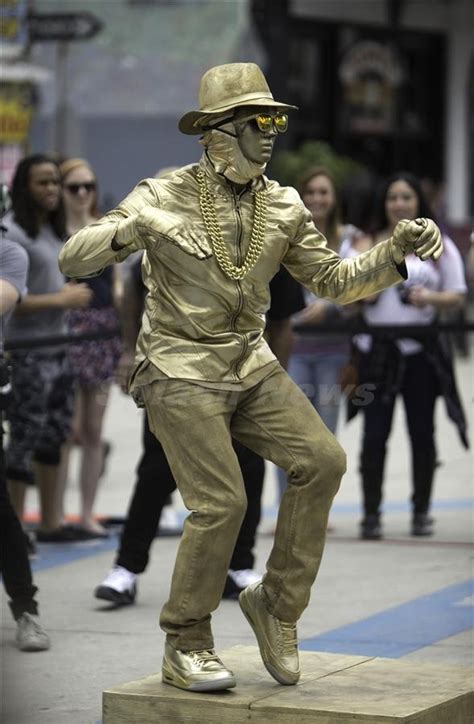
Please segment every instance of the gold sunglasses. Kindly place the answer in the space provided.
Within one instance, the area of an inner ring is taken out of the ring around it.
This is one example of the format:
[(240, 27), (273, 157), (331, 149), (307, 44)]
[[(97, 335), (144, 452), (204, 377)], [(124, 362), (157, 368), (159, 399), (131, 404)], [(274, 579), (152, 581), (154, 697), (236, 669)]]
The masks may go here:
[[(283, 113), (278, 113), (274, 115), (260, 113), (237, 119), (239, 123), (245, 123), (251, 121), (255, 122), (260, 132), (267, 133), (273, 129), (274, 129), (279, 133), (285, 133), (288, 128), (288, 115)], [(218, 124), (214, 126), (209, 125), (201, 127), (203, 131), (212, 130), (218, 130), (232, 137), (236, 138), (237, 136), (229, 131), (225, 130), (221, 126), (226, 124), (233, 120), (233, 117), (229, 117), (221, 120)]]
[(272, 128), (279, 133), (285, 133), (288, 128), (288, 115), (283, 113), (278, 113), (274, 115), (260, 113), (247, 119), (241, 119), (244, 121), (248, 120), (251, 121), (255, 121), (258, 128), (262, 133), (268, 133)]

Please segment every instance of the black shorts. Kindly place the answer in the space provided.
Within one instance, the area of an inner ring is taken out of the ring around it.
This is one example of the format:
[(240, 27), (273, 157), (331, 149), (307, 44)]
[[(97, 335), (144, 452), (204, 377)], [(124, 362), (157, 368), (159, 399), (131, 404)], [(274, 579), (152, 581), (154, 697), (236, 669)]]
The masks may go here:
[(49, 353), (33, 351), (11, 353), (12, 380), (13, 396), (7, 412), (9, 427), (8, 443), (6, 450), (6, 470), (8, 479), (34, 484), (32, 461), (53, 465), (59, 465), (62, 445), (70, 435), (74, 403), (73, 379), (66, 354), (62, 352)]

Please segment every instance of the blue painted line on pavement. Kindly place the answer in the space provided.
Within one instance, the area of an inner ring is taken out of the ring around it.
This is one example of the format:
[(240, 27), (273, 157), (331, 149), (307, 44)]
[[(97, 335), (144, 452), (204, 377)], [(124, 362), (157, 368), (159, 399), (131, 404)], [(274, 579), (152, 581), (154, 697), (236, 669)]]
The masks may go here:
[(470, 629), (473, 623), (472, 611), (474, 587), (474, 579), (445, 588), (432, 594), (425, 595), (367, 618), (302, 641), (299, 647), (303, 650), (389, 658), (400, 658), (416, 650), (432, 645), (441, 640)]
[[(470, 498), (464, 499), (443, 500), (433, 501), (432, 507), (433, 511), (440, 510), (448, 510), (471, 509), (474, 504), (474, 500)], [(411, 512), (412, 506), (411, 502), (407, 501), (393, 501), (384, 503), (382, 506), (383, 512)], [(341, 513), (347, 513), (360, 512), (361, 508), (361, 503), (337, 503), (331, 508), (332, 512)]]
[[(113, 534), (106, 540), (96, 540), (63, 544), (38, 544), (39, 558), (31, 561), (33, 570), (40, 571), (57, 566), (65, 565), (74, 561), (100, 554), (115, 549), (118, 543), (117, 535)], [(436, 500), (433, 506), (434, 511), (439, 510), (457, 510), (467, 508), (471, 508), (473, 503), (472, 499)], [(360, 514), (360, 505), (356, 503), (336, 503), (332, 508), (331, 512), (337, 514)], [(387, 502), (384, 507), (384, 512), (406, 512), (412, 510), (408, 501)], [(264, 517), (272, 519), (276, 518), (278, 510), (277, 505), (264, 507)], [(179, 523), (182, 525), (187, 515), (187, 511), (179, 510), (177, 514)]]
[[(399, 658), (412, 652), (469, 629), (472, 625), (473, 579), (415, 599), (367, 618), (302, 641), (300, 646), (301, 650), (315, 650), (336, 653), (391, 658)], [(31, 561), (33, 570), (41, 571), (70, 563), (117, 549), (118, 539), (114, 534), (105, 540), (66, 544), (39, 544), (39, 559)]]
[(82, 559), (94, 556), (117, 548), (118, 543), (118, 539), (116, 535), (112, 535), (104, 540), (96, 540), (63, 544), (56, 543), (42, 544), (38, 544), (38, 558), (30, 560), (33, 571), (40, 571), (67, 564)]
[[(432, 506), (433, 512), (440, 511), (447, 511), (467, 509), (473, 509), (474, 501), (472, 498), (461, 499), (443, 500), (434, 501)], [(361, 503), (352, 502), (342, 503), (335, 502), (331, 509), (331, 514), (361, 514)], [(384, 513), (401, 512), (411, 512), (411, 503), (407, 501), (384, 502), (382, 508)], [(278, 506), (276, 505), (266, 506), (264, 511), (265, 517), (276, 517), (278, 510)]]

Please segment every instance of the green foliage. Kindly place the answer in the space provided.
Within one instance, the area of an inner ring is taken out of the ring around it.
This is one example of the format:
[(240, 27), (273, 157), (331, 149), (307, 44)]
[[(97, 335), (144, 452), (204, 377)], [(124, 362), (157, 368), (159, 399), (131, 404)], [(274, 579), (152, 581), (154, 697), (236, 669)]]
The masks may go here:
[(341, 190), (349, 177), (364, 170), (364, 166), (348, 157), (340, 155), (326, 142), (309, 140), (304, 142), (296, 150), (275, 152), (272, 162), (271, 175), (283, 185), (297, 186), (299, 177), (313, 166), (321, 166), (328, 170), (334, 178), (338, 189)]

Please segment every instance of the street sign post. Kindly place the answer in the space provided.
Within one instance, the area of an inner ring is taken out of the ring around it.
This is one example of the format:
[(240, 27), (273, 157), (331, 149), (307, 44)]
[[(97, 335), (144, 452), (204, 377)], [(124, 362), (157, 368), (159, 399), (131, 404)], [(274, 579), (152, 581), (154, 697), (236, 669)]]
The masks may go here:
[(41, 14), (31, 13), (28, 17), (28, 23), (31, 42), (66, 41), (77, 41), (90, 39), (100, 32), (103, 28), (103, 24), (101, 20), (91, 13), (87, 12), (80, 12), (76, 13), (49, 13)]
[(90, 12), (64, 13), (29, 13), (28, 22), (30, 42), (57, 42), (56, 63), (56, 79), (57, 97), (54, 134), (56, 151), (63, 154), (67, 152), (68, 146), (68, 135), (70, 123), (70, 112), (68, 104), (68, 87), (67, 74), (69, 42), (89, 40), (98, 34), (103, 28), (103, 22)]

